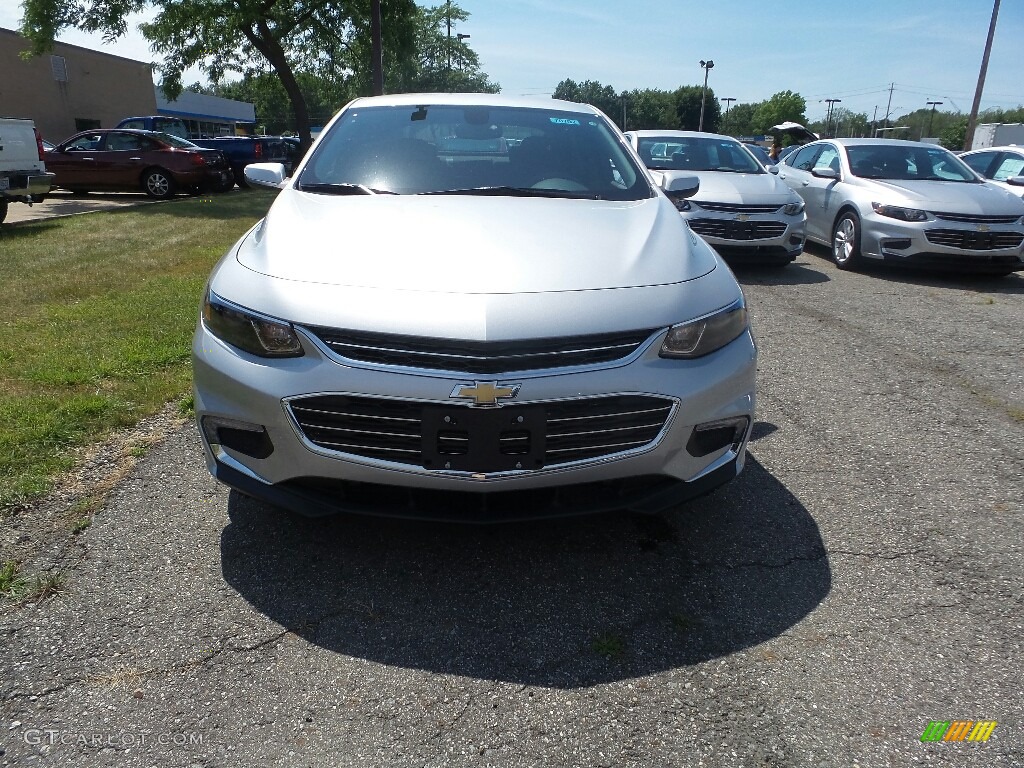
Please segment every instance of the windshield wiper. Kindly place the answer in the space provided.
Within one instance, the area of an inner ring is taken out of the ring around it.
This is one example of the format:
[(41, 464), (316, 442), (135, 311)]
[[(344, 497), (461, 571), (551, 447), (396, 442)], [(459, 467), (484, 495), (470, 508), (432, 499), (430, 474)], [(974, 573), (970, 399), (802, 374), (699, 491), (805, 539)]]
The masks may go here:
[(504, 186), (482, 186), (477, 187), (429, 191), (416, 194), (423, 195), (469, 195), (492, 196), (512, 196), (582, 199), (596, 200), (601, 199), (600, 195), (556, 189)]
[(307, 192), (342, 195), (362, 195), (395, 194), (389, 191), (371, 188), (361, 184), (347, 183), (308, 183), (304, 184), (300, 182), (299, 189)]

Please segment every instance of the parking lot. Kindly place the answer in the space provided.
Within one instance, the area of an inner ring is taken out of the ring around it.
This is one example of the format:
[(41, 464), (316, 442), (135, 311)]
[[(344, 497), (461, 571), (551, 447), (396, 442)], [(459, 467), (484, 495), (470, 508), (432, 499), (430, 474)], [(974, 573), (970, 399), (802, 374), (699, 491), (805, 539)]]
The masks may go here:
[[(306, 521), (230, 493), (208, 477), (192, 425), (175, 429), (113, 491), (89, 530), (47, 554), (69, 574), (65, 595), (0, 614), (1, 764), (213, 766), (241, 765), (380, 766), (1018, 766), (1024, 763), (1024, 726), (1020, 720), (1022, 548), (1024, 452), (1023, 275), (991, 280), (886, 271), (842, 273), (814, 246), (788, 268), (739, 270), (760, 348), (757, 419), (747, 468), (737, 481), (664, 517), (604, 516), (552, 522), (475, 527), (346, 518)], [(924, 728), (934, 721), (998, 721), (989, 741), (921, 743)]]

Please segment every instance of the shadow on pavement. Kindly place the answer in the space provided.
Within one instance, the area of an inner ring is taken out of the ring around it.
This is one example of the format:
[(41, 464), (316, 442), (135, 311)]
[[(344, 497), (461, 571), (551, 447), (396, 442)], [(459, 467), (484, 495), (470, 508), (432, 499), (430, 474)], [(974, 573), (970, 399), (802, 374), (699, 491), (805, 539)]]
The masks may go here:
[(313, 520), (293, 516), (232, 492), (221, 543), (224, 579), (260, 612), (311, 642), (332, 651), (388, 665), (531, 685), (570, 688), (646, 675), (724, 656), (773, 638), (799, 622), (829, 594), (832, 575), (818, 528), (804, 506), (750, 456), (745, 472), (731, 484), (664, 517), (614, 516), (480, 527), (347, 517)]
[[(753, 284), (778, 285), (799, 285), (825, 283), (829, 282), (831, 278), (826, 274), (807, 265), (799, 260), (785, 266), (761, 266), (749, 264), (729, 264), (737, 279), (742, 285)], [(806, 255), (800, 258), (806, 259)]]
[[(909, 267), (887, 262), (869, 261), (858, 272), (875, 279), (928, 287), (961, 289), (989, 293), (1012, 294), (1016, 295), (1024, 294), (1024, 272), (1019, 272), (1006, 276), (994, 276), (990, 274), (972, 273), (961, 270), (944, 270), (938, 267)], [(816, 243), (808, 243), (802, 258), (819, 258), (827, 262), (825, 269), (834, 268), (831, 264), (831, 253), (829, 249)]]

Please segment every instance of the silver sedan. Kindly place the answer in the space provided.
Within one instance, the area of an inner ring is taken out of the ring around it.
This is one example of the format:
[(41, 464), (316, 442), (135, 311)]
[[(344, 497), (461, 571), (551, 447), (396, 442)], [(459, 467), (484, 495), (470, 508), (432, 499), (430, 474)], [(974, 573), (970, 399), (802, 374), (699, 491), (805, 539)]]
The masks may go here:
[(683, 179), (656, 188), (605, 115), (588, 106), (553, 100), (460, 94), (412, 94), (354, 100), (335, 117), (289, 179), (282, 164), (248, 166), (247, 179), (281, 190), (266, 217), (224, 255), (209, 279), (193, 344), (195, 407), (210, 472), (221, 481), (246, 494), (307, 515), (349, 512), (476, 521), (629, 509), (644, 512), (663, 510), (729, 481), (742, 469), (754, 412), (756, 355), (741, 287), (714, 251), (685, 227), (671, 199), (692, 195), (697, 186)]
[(959, 154), (961, 159), (987, 181), (1001, 187), (1011, 193), (1024, 198), (1024, 148), (1016, 146), (1007, 146), (1003, 147), (991, 147)]
[(803, 250), (805, 220), (803, 200), (783, 183), (767, 172), (765, 167), (744, 144), (728, 136), (698, 132), (662, 130), (638, 130), (626, 132), (625, 136), (646, 166), (658, 178), (660, 174), (691, 175), (699, 179), (699, 191), (693, 198), (679, 201), (679, 211), (691, 228), (725, 257), (768, 264), (787, 264), (796, 258)]
[(813, 142), (796, 151), (770, 170), (806, 200), (808, 239), (830, 246), (835, 263), (845, 270), (873, 260), (908, 265), (927, 265), (1004, 275), (1024, 268), (1024, 200), (984, 182), (955, 155), (938, 146), (908, 141), (869, 139), (838, 139)]

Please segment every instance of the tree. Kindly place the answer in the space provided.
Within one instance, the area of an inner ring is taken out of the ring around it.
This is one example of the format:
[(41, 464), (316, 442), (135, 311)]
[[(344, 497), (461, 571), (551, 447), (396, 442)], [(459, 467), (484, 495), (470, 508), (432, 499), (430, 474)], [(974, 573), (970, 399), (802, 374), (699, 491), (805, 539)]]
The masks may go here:
[[(170, 99), (180, 94), (182, 71), (194, 66), (203, 67), (212, 81), (220, 81), (227, 72), (256, 76), (271, 70), (279, 79), (291, 106), (302, 146), (311, 142), (308, 106), (297, 78), (300, 71), (317, 72), (326, 68), (335, 73), (361, 74), (369, 71), (369, 55), (361, 57), (360, 42), (369, 47), (370, 3), (364, 0), (138, 0), (23, 0), (22, 34), (32, 42), (32, 53), (46, 52), (59, 32), (68, 26), (103, 34), (108, 41), (124, 34), (128, 15), (152, 6), (158, 13), (153, 21), (139, 26), (155, 53), (164, 55), (161, 86)], [(412, 35), (407, 33), (416, 7), (413, 0), (390, 0), (386, 5), (384, 28), (390, 30), (390, 40), (398, 60), (408, 56)]]
[[(674, 103), (678, 129), (697, 131), (700, 124), (701, 103), (703, 90), (702, 86), (682, 86), (671, 93), (671, 97)], [(721, 113), (721, 108), (712, 88), (708, 87), (706, 92), (703, 128), (705, 132), (717, 132)]]
[(468, 92), (497, 93), (501, 86), (491, 82), (486, 74), (479, 69), (479, 57), (457, 33), (449, 35), (449, 25), (466, 20), (471, 15), (453, 2), (432, 8), (417, 7), (414, 17), (414, 57), (393, 74), (397, 91), (416, 92)]
[(796, 122), (805, 125), (807, 121), (805, 116), (806, 102), (802, 96), (787, 90), (775, 94), (769, 99), (756, 106), (752, 121), (752, 127), (757, 134), (768, 134), (772, 126), (788, 121)]
[(558, 83), (552, 96), (556, 99), (589, 104), (596, 107), (614, 120), (617, 115), (621, 116), (621, 98), (612, 86), (589, 80), (578, 84), (569, 78)]
[(723, 117), (719, 128), (719, 132), (736, 137), (742, 137), (753, 136), (755, 133), (752, 126), (754, 112), (757, 105), (749, 103), (734, 104)]

